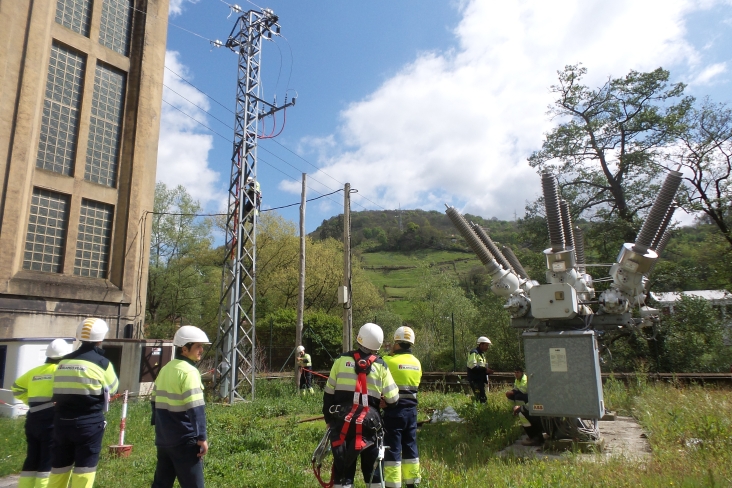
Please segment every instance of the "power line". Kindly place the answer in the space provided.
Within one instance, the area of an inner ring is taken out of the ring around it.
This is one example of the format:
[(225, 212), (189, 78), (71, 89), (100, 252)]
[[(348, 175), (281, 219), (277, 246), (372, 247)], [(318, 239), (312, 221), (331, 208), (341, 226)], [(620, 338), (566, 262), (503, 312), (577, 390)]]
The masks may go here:
[[(223, 139), (233, 145), (233, 142), (227, 137), (222, 135), (198, 120), (194, 117), (164, 99), (162, 101), (200, 125)], [(289, 175), (270, 163), (258, 157), (257, 160), (273, 168), (294, 181), (298, 181), (296, 178)], [(308, 188), (317, 193), (322, 193), (309, 186)], [(291, 165), (284, 160), (281, 160), (295, 169), (299, 169)], [(331, 194), (342, 190), (336, 190), (329, 193)], [(325, 185), (322, 185), (331, 190), (333, 190)], [(330, 199), (328, 199), (335, 203), (340, 204)]]

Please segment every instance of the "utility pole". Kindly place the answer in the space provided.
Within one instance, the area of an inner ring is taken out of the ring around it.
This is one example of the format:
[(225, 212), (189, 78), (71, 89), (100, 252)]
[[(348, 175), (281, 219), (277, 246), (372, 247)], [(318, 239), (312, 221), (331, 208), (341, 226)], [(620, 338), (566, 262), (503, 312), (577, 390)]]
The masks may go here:
[[(305, 246), (306, 242), (305, 225), (306, 197), (306, 181), (307, 177), (306, 173), (302, 173), (302, 183), (300, 213), (300, 249), (299, 264), (300, 264), (297, 318), (295, 347), (302, 345), (303, 322), (304, 308), (305, 282), (305, 273), (306, 265)], [(301, 372), (299, 365), (295, 369), (295, 379), (296, 387), (299, 386), (299, 380)]]
[(350, 198), (351, 188), (350, 183), (346, 183), (344, 189), (344, 208), (343, 231), (344, 265), (344, 274), (343, 287), (345, 290), (345, 297), (343, 305), (344, 309), (343, 314), (343, 342), (342, 347), (343, 353), (351, 350), (353, 344), (352, 331), (352, 312), (351, 279), (351, 237), (350, 214)]
[[(260, 96), (260, 84), (261, 42), (281, 32), (277, 17), (271, 9), (245, 11), (239, 16), (226, 42), (216, 41), (212, 43), (215, 47), (227, 47), (237, 54), (238, 61), (234, 134), (225, 240), (226, 256), (223, 265), (221, 292), (219, 307), (219, 325), (215, 347), (215, 381), (213, 389), (230, 403), (247, 399), (254, 400), (256, 369), (255, 357), (256, 305), (256, 233), (259, 195), (256, 175), (258, 120), (294, 104), (294, 100), (279, 107), (264, 102)], [(231, 6), (233, 12), (241, 13), (241, 7)], [(261, 110), (261, 106), (268, 106), (268, 111)]]

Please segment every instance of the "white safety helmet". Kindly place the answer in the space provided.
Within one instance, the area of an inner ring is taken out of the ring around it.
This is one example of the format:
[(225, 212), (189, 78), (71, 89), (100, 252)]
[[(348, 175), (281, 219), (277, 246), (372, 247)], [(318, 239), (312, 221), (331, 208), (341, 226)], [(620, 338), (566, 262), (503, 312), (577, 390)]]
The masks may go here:
[(485, 343), (490, 345), (491, 343), (490, 339), (484, 336), (482, 336), (477, 339), (477, 344), (480, 344)]
[(62, 357), (68, 354), (72, 351), (72, 346), (63, 339), (58, 338), (54, 340), (48, 345), (45, 353), (47, 358), (57, 359)]
[(173, 343), (174, 347), (182, 347), (189, 343), (194, 343), (211, 344), (205, 332), (199, 328), (194, 326), (186, 325), (180, 327), (176, 332), (174, 336)]
[(247, 183), (250, 183), (254, 181), (254, 178), (252, 176), (248, 176), (250, 177), (247, 177)]
[(357, 338), (357, 343), (367, 349), (374, 351), (378, 351), (382, 345), (384, 336), (381, 327), (373, 323), (365, 323), (360, 329)]
[(108, 325), (103, 319), (97, 318), (88, 318), (79, 324), (76, 331), (76, 339), (83, 342), (90, 342), (94, 343), (103, 341), (109, 329)]
[(394, 342), (407, 342), (413, 345), (415, 342), (415, 336), (414, 332), (412, 328), (406, 326), (402, 326), (397, 329), (394, 334)]
[(301, 346), (297, 346), (296, 351), (298, 354), (305, 351), (305, 350), (304, 346), (300, 345)]

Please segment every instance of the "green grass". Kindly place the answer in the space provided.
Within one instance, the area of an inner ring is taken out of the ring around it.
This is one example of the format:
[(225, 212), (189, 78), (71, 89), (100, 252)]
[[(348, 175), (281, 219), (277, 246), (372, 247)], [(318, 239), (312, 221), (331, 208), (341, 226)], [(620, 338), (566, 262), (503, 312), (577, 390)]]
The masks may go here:
[[(457, 424), (425, 424), (419, 431), (420, 458), (423, 466), (423, 488), (442, 487), (636, 487), (700, 487), (732, 485), (732, 406), (728, 391), (698, 387), (675, 388), (669, 385), (650, 386), (640, 381), (629, 387), (611, 380), (605, 387), (605, 397), (609, 408), (635, 416), (647, 432), (653, 451), (651, 459), (644, 462), (615, 458), (606, 462), (589, 462), (571, 454), (559, 461), (500, 459), (494, 453), (522, 433), (501, 391), (490, 392), (488, 405), (475, 405), (465, 394), (420, 393), (420, 418), (424, 418), (434, 409), (453, 406), (467, 422)], [(205, 462), (206, 486), (211, 487), (318, 487), (310, 469), (310, 457), (324, 430), (322, 421), (301, 423), (297, 420), (319, 415), (321, 395), (300, 398), (289, 382), (260, 384), (255, 402), (231, 406), (207, 404), (210, 450)], [(155, 467), (154, 430), (149, 424), (149, 404), (142, 402), (130, 404), (127, 439), (135, 447), (129, 459), (113, 459), (104, 451), (99, 467), (96, 487), (149, 487)], [(24, 451), (23, 420), (0, 419), (0, 440), (3, 444), (0, 459), (0, 475), (20, 472)], [(108, 415), (109, 427), (105, 436), (104, 446), (116, 443), (120, 406), (116, 403)], [(355, 486), (364, 487), (361, 480)]]
[[(422, 270), (417, 267), (422, 264), (431, 264), (436, 265), (441, 269), (458, 277), (467, 273), (473, 268), (482, 264), (473, 254), (450, 251), (436, 251), (427, 249), (409, 253), (392, 252), (362, 253), (360, 262), (361, 266), (383, 266), (387, 267), (408, 266), (414, 266), (414, 268), (404, 269), (364, 269), (367, 278), (388, 298), (402, 299), (408, 297), (410, 293), (418, 284), (422, 278)], [(388, 302), (388, 309), (406, 319), (410, 317), (412, 305), (406, 301), (398, 300), (392, 300)]]

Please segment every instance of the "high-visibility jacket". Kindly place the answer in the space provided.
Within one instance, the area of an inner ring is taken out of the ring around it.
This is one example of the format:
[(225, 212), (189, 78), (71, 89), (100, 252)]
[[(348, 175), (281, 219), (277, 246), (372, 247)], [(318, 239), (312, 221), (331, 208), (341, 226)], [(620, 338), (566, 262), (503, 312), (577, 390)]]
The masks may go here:
[(468, 356), (467, 365), (467, 378), (470, 383), (487, 383), (487, 378), (486, 376), (489, 372), (488, 367), (484, 353), (477, 348), (471, 350)]
[(30, 370), (18, 378), (11, 387), (14, 396), (19, 400), (24, 402), (30, 407), (27, 415), (28, 420), (34, 420), (46, 418), (52, 419), (54, 411), (54, 403), (52, 402), (53, 390), (53, 377), (58, 365), (57, 361), (52, 363), (46, 363)]
[(418, 402), (417, 398), (418, 388), (421, 380), (422, 370), (420, 361), (409, 351), (405, 350), (399, 350), (382, 358), (388, 367), (391, 374), (399, 390), (399, 406), (415, 406)]
[(312, 360), (310, 355), (306, 353), (302, 355), (304, 356), (297, 358), (297, 362), (300, 367), (304, 367), (310, 369), (312, 366)]
[(65, 419), (90, 419), (97, 416), (102, 416), (108, 407), (109, 397), (117, 391), (119, 383), (112, 364), (108, 359), (103, 356), (104, 351), (93, 344), (84, 342), (79, 349), (65, 356), (60, 362), (54, 375), (53, 384), (53, 399), (57, 417)]
[(187, 443), (190, 439), (201, 440), (207, 440), (205, 406), (201, 376), (194, 362), (182, 356), (178, 356), (162, 368), (155, 382), (151, 401), (153, 410), (153, 423), (155, 427), (155, 445), (162, 447), (173, 447)]
[[(324, 389), (323, 406), (323, 413), (327, 423), (336, 420), (329, 408), (334, 405), (341, 405), (348, 411), (354, 403), (354, 392), (356, 391), (357, 377), (355, 366), (354, 353), (359, 351), (351, 351), (338, 356), (332, 368)], [(383, 359), (377, 358), (373, 363), (367, 376), (368, 400), (369, 407), (378, 409), (382, 395), (388, 407), (396, 405), (399, 400), (399, 390)]]
[(523, 374), (522, 378), (520, 379), (515, 379), (514, 382), (514, 389), (521, 391), (523, 393), (527, 393), (528, 391), (528, 380), (526, 374)]

